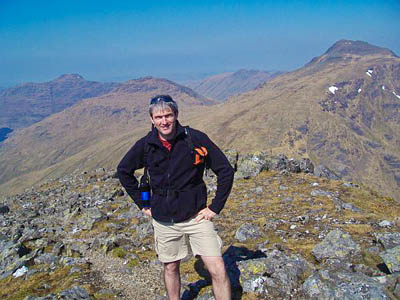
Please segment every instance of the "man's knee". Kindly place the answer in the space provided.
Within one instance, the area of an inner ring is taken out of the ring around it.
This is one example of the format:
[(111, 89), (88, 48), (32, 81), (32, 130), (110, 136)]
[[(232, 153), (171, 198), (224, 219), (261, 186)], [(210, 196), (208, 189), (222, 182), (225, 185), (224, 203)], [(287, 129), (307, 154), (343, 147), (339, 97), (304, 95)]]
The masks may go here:
[(179, 272), (180, 261), (173, 261), (175, 262), (164, 263), (164, 271), (167, 273), (174, 273)]
[(219, 280), (225, 279), (226, 275), (227, 277), (226, 271), (223, 265), (222, 267), (218, 267), (212, 268), (208, 270), (212, 278)]
[(207, 269), (213, 279), (221, 279), (225, 278), (226, 274), (225, 266), (222, 257), (202, 257)]

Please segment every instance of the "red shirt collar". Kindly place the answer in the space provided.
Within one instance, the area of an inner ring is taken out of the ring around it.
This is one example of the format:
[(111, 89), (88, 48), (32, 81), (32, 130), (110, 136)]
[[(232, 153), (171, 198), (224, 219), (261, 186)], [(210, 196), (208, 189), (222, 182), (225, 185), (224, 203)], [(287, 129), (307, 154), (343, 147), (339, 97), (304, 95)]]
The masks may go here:
[(172, 145), (168, 140), (165, 140), (161, 139), (160, 134), (158, 134), (158, 137), (164, 147), (168, 149), (168, 151), (171, 151)]

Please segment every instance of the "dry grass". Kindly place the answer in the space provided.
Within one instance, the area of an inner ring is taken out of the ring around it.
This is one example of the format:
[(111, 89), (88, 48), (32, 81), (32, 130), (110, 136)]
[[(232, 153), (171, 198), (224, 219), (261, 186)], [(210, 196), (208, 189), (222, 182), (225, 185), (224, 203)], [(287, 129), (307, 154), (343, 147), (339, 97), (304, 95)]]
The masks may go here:
[[(316, 263), (311, 253), (313, 248), (322, 240), (318, 236), (325, 230), (331, 230), (338, 228), (351, 234), (354, 239), (364, 245), (365, 240), (373, 241), (372, 233), (383, 229), (370, 224), (376, 224), (382, 220), (395, 221), (400, 214), (400, 205), (393, 199), (376, 195), (374, 191), (363, 188), (352, 188), (344, 187), (342, 181), (329, 180), (304, 174), (282, 176), (275, 172), (262, 172), (255, 180), (241, 180), (236, 183), (231, 197), (228, 201), (221, 217), (215, 221), (224, 231), (222, 232), (224, 243), (246, 247), (251, 250), (256, 250), (259, 244), (268, 240), (267, 248), (277, 243), (294, 253), (299, 253), (311, 262)], [(239, 226), (246, 222), (258, 225), (263, 234), (263, 238), (243, 243), (237, 243), (234, 236)], [(338, 211), (332, 199), (325, 196), (311, 197), (310, 192), (314, 189), (319, 189), (336, 193), (344, 202), (351, 203), (362, 209), (361, 213), (348, 210)], [(304, 224), (300, 222), (292, 222), (294, 217), (308, 215), (311, 219)], [(265, 190), (261, 195), (252, 193), (257, 186), (262, 186)], [(279, 186), (287, 186), (288, 190), (281, 190)], [(250, 200), (255, 200), (242, 207), (243, 203)], [(279, 230), (286, 233), (286, 237), (279, 234)], [(312, 187), (312, 183), (319, 183), (318, 187)], [(297, 225), (294, 230), (289, 229), (291, 225)], [(288, 202), (283, 200), (289, 197), (293, 199)], [(276, 223), (275, 227), (269, 228), (274, 222)], [(314, 219), (319, 216), (318, 222)]]

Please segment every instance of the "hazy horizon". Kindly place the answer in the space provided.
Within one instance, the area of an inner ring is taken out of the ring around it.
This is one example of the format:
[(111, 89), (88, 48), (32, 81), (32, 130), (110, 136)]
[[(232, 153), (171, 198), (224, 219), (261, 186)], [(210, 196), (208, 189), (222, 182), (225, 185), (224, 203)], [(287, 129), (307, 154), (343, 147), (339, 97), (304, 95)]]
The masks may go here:
[(314, 57), (320, 55), (339, 39), (361, 40), (377, 46), (388, 48), (400, 55), (400, 1), (394, 1), (321, 1), (317, 2), (291, 1), (247, 1), (242, 3), (237, 1), (204, 1), (200, 3), (188, 1), (113, 1), (53, 1), (45, 0), (37, 2), (22, 0), (6, 0), (0, 2), (0, 87), (9, 87), (20, 83), (49, 81), (65, 73), (78, 73), (88, 80), (105, 81), (119, 81), (148, 76), (162, 77), (174, 80), (196, 79), (208, 75), (242, 69), (253, 69), (267, 71), (289, 71), (301, 67)]

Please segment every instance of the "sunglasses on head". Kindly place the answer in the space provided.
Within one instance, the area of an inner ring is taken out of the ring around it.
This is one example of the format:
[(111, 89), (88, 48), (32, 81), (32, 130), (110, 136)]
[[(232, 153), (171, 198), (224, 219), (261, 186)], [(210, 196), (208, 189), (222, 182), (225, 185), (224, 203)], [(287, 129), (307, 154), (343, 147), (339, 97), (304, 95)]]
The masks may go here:
[(158, 95), (160, 96), (156, 96), (150, 100), (150, 105), (156, 104), (162, 101), (163, 102), (167, 103), (172, 102), (176, 102), (168, 95)]

